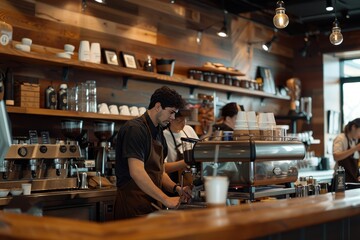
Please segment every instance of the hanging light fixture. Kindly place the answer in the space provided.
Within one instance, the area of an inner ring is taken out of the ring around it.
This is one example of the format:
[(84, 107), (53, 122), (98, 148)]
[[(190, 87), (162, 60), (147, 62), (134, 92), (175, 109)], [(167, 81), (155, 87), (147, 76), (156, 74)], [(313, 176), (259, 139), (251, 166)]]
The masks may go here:
[(278, 37), (274, 34), (271, 40), (267, 42), (262, 45), (263, 50), (264, 50), (268, 52), (270, 51), (272, 44), (277, 38)]
[(326, 11), (333, 11), (334, 9), (333, 5), (332, 4), (332, 0), (326, 0)]
[(200, 45), (202, 40), (202, 31), (200, 30), (201, 31), (197, 31), (196, 41), (198, 45)]
[(336, 0), (335, 1), (334, 5), (335, 9), (335, 19), (333, 23), (332, 32), (329, 37), (330, 42), (334, 45), (340, 45), (343, 41), (343, 35), (341, 33), (341, 29), (339, 25), (339, 23), (336, 16), (337, 11), (336, 10)]
[(330, 41), (333, 45), (340, 45), (343, 41), (343, 35), (341, 33), (341, 28), (339, 27), (339, 23), (336, 17), (333, 23), (332, 32), (329, 37)]
[(282, 0), (278, 0), (280, 1), (277, 1), (277, 6), (276, 11), (275, 9), (276, 14), (273, 19), (274, 26), (280, 29), (282, 29), (286, 27), (289, 23), (289, 19), (287, 15), (285, 13), (285, 5), (283, 1)]
[(226, 16), (227, 12), (228, 11), (224, 10), (224, 19), (222, 28), (217, 32), (217, 35), (224, 38), (227, 37), (228, 37), (227, 28), (227, 23)]

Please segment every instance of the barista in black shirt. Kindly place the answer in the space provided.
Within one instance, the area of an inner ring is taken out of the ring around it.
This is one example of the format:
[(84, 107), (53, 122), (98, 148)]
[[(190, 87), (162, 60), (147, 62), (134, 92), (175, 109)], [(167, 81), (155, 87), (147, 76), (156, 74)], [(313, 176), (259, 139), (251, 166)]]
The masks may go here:
[(164, 205), (169, 208), (176, 208), (180, 203), (180, 196), (169, 197), (161, 190), (163, 189), (169, 192), (183, 193), (182, 200), (187, 201), (191, 196), (191, 188), (185, 187), (181, 190), (179, 186), (171, 180), (164, 170), (164, 160), (167, 154), (167, 146), (166, 141), (163, 135), (162, 128), (168, 125), (170, 121), (175, 120), (175, 114), (179, 108), (183, 108), (183, 100), (177, 92), (167, 87), (163, 87), (156, 90), (151, 97), (150, 103), (147, 112), (143, 115), (135, 119), (128, 121), (120, 130), (118, 134), (116, 148), (116, 166), (115, 166), (117, 181), (117, 196), (115, 206), (115, 219), (122, 219), (145, 215), (156, 210), (154, 206), (161, 207)]

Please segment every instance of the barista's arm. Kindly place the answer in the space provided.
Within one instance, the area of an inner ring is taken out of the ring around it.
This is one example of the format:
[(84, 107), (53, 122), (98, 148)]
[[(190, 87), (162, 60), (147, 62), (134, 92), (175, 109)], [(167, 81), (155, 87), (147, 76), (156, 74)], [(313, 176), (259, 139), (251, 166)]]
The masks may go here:
[[(180, 201), (179, 197), (169, 197), (158, 188), (153, 182), (145, 170), (144, 166), (144, 162), (138, 159), (134, 158), (129, 158), (128, 161), (130, 175), (133, 179), (139, 188), (148, 195), (155, 199), (159, 201), (167, 207), (171, 208), (175, 208), (180, 202)], [(175, 183), (173, 183), (174, 187)]]
[(170, 173), (178, 171), (185, 169), (186, 169), (187, 165), (184, 160), (179, 160), (181, 161), (171, 162), (166, 162), (165, 165), (165, 171), (166, 173)]
[(334, 152), (333, 155), (335, 161), (339, 161), (343, 160), (348, 157), (352, 155), (356, 151), (360, 151), (360, 143), (355, 146), (350, 148), (351, 149), (343, 150), (345, 151)]

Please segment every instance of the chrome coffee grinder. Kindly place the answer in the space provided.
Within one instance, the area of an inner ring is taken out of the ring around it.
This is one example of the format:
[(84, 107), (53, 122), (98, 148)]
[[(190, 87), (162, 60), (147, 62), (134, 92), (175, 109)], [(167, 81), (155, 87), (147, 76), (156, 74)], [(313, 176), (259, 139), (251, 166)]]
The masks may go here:
[[(115, 154), (111, 154), (114, 152), (111, 148), (111, 142), (110, 140), (114, 134), (114, 130), (115, 122), (98, 121), (94, 123), (94, 134), (99, 141), (96, 147), (94, 147), (92, 153), (95, 160), (95, 172), (100, 174), (103, 176), (115, 175), (112, 172), (113, 166), (112, 168), (112, 163), (114, 159), (110, 160), (109, 157)], [(90, 152), (89, 157), (90, 159)]]

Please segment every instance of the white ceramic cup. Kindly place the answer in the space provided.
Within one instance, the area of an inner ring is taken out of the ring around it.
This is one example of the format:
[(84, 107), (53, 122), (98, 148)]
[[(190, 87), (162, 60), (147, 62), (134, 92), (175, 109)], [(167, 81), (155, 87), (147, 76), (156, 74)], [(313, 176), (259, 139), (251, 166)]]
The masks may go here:
[(130, 108), (130, 115), (133, 116), (139, 116), (140, 114), (139, 115), (139, 110), (137, 106), (133, 106), (131, 107)]
[(224, 176), (206, 176), (205, 179), (205, 189), (206, 203), (212, 206), (225, 206), (226, 204), (227, 195), (229, 184), (229, 182), (228, 177)]
[(144, 107), (139, 107), (139, 115), (143, 115), (146, 111), (146, 108)]
[(90, 52), (90, 62), (96, 63), (100, 63), (101, 61), (101, 51), (100, 44), (98, 43), (91, 43)]
[(119, 111), (120, 115), (125, 115), (130, 116), (130, 111), (128, 106), (127, 105), (123, 105), (119, 107)]
[(98, 112), (102, 114), (110, 114), (109, 108), (107, 104), (105, 103), (100, 103), (98, 106)]
[(79, 61), (90, 61), (90, 45), (89, 41), (84, 40), (80, 42), (79, 49), (79, 53), (78, 58), (79, 56)]
[(31, 46), (32, 44), (32, 39), (28, 38), (22, 38), (21, 43), (24, 45)]
[(109, 108), (111, 114), (113, 114), (118, 115), (119, 113), (119, 111), (117, 105), (110, 105)]
[(21, 186), (23, 190), (23, 195), (29, 195), (31, 194), (31, 190), (32, 184), (30, 183), (25, 183), (21, 184)]
[(64, 47), (65, 52), (71, 53), (75, 50), (75, 46), (70, 44), (65, 44)]

